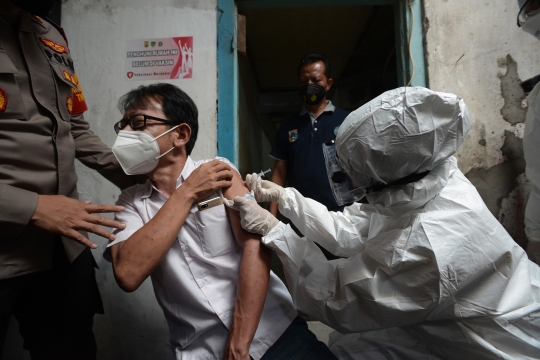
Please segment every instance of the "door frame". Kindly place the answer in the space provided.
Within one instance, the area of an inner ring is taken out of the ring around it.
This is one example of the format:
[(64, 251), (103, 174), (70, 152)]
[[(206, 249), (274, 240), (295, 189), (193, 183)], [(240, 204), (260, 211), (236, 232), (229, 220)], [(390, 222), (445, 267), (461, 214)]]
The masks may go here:
[(266, 9), (335, 6), (382, 5), (393, 5), (395, 17), (396, 46), (398, 81), (399, 86), (428, 86), (428, 80), (425, 57), (423, 19), (423, 0), (235, 0), (218, 0), (217, 11), (217, 65), (218, 69), (217, 80), (217, 148), (218, 156), (226, 157), (238, 167), (239, 138), (238, 133), (238, 80), (237, 33), (236, 29), (238, 9)]

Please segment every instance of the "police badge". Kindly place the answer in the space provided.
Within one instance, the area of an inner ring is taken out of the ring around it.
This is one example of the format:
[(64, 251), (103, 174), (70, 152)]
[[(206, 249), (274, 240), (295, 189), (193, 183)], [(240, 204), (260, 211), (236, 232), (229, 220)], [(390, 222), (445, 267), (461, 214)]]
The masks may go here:
[(289, 142), (295, 142), (298, 138), (298, 129), (295, 129), (288, 132), (289, 138)]

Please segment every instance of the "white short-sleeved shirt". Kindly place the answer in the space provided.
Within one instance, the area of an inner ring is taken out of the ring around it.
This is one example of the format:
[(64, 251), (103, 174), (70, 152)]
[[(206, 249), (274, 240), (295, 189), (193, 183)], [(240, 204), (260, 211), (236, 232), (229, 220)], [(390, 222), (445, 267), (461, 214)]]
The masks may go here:
[[(164, 312), (170, 328), (170, 342), (177, 359), (222, 359), (224, 353), (235, 305), (239, 267), (243, 251), (238, 245), (233, 234), (223, 205), (200, 212), (194, 203), (176, 239), (160, 265), (151, 275), (155, 295)], [(260, 359), (288, 327), (297, 314), (290, 295), (284, 284), (275, 274), (271, 273), (268, 292), (259, 325), (250, 347), (250, 356), (256, 360)], [(116, 240), (108, 245), (110, 246), (126, 240), (155, 216), (168, 199), (149, 180), (144, 184), (139, 184), (122, 191), (117, 204), (125, 207), (124, 211), (116, 214), (116, 220), (126, 224), (125, 230), (116, 230)], [(207, 161), (193, 161), (189, 156), (183, 170), (177, 181), (178, 188), (197, 166)], [(208, 198), (222, 197), (221, 189)], [(226, 159), (220, 159), (233, 167)]]

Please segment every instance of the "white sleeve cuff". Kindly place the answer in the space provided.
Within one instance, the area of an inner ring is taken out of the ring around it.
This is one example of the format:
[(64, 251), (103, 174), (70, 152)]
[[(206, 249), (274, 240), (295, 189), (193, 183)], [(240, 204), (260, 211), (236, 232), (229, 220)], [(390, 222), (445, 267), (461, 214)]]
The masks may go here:
[(295, 203), (295, 195), (293, 191), (291, 188), (284, 188), (285, 191), (280, 200), (278, 209), (281, 214), (287, 217), (287, 215)]
[(261, 241), (262, 241), (264, 245), (272, 249), (276, 249), (277, 247), (275, 243), (275, 241), (281, 239), (284, 234), (286, 231), (288, 226), (285, 224), (281, 222), (280, 222), (275, 226), (274, 226), (266, 236), (262, 237)]

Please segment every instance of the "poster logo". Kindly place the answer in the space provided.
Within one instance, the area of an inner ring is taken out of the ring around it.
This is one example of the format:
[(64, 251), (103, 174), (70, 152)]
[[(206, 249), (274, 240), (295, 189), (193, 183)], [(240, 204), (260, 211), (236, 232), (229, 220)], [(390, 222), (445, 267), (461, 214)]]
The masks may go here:
[(126, 41), (125, 70), (128, 79), (135, 80), (185, 79), (192, 78), (193, 74), (194, 60), (193, 36), (187, 36), (185, 37), (178, 37), (151, 39), (146, 40), (144, 39), (130, 40)]

